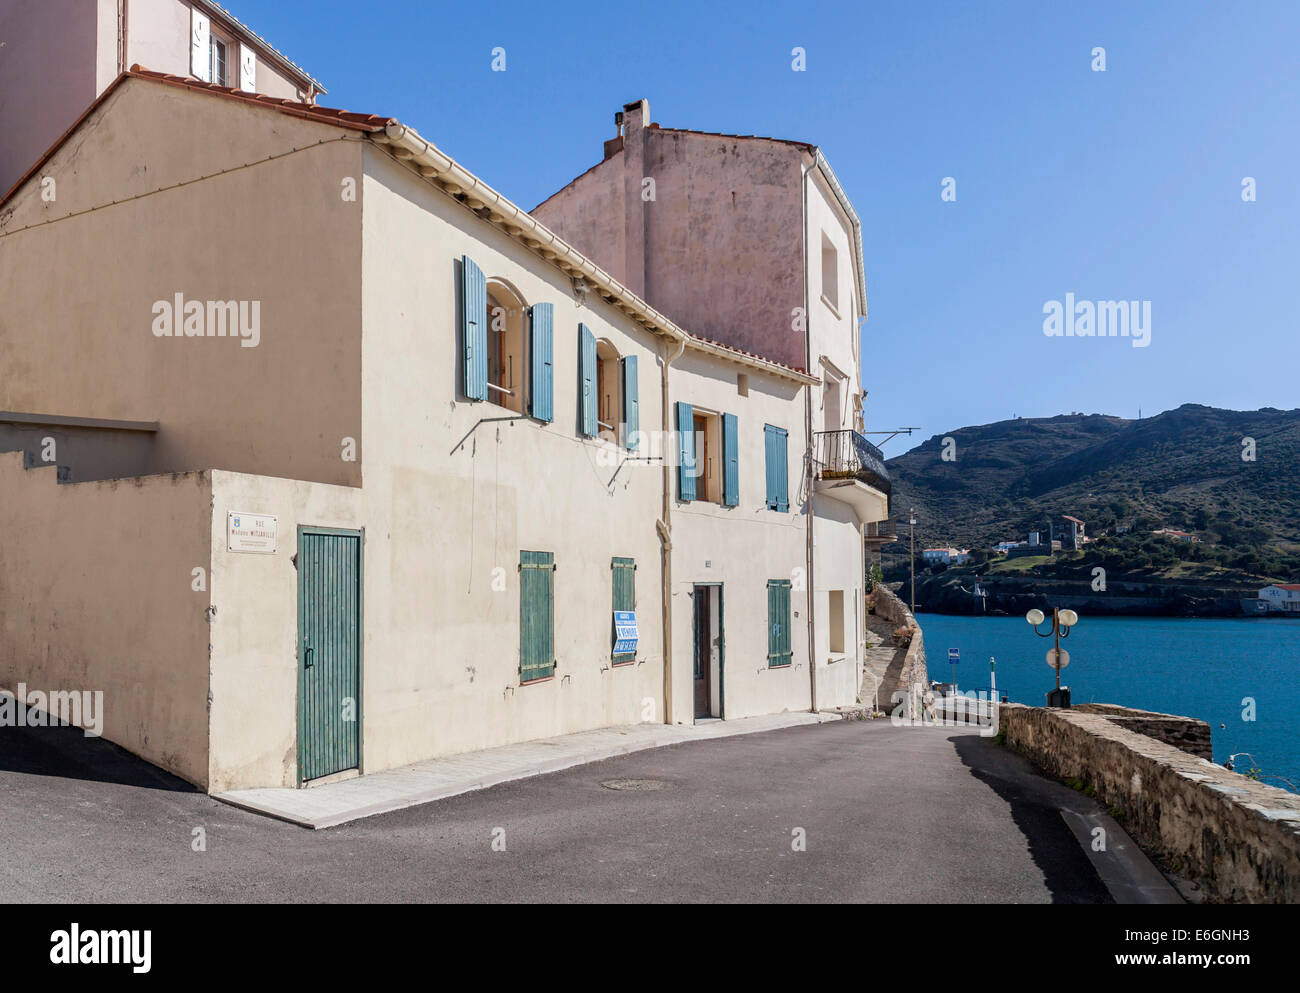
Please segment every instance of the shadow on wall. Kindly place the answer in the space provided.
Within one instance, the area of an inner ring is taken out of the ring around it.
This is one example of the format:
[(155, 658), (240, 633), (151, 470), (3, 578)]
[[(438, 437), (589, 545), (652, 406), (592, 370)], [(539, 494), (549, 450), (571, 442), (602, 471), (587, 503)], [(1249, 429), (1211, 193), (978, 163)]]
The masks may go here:
[(25, 468), (59, 467), (59, 482), (82, 482), (148, 475), (155, 450), (156, 428), (117, 429), (51, 422), (40, 423), (41, 416), (0, 412), (0, 452), (23, 451)]

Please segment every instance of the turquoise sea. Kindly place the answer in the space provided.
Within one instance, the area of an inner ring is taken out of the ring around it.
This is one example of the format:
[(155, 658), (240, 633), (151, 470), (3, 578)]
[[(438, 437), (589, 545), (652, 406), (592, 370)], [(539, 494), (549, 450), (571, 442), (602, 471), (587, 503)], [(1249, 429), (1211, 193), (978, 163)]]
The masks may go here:
[[(1062, 685), (1070, 686), (1073, 703), (1101, 702), (1199, 718), (1211, 724), (1216, 762), (1222, 763), (1231, 753), (1249, 752), (1264, 773), (1285, 776), (1300, 786), (1300, 618), (1219, 619), (1082, 618), (1062, 644), (1071, 659), (1062, 673)], [(947, 650), (958, 648), (957, 683), (961, 690), (988, 688), (990, 656), (996, 658), (997, 688), (1012, 701), (1043, 706), (1046, 692), (1054, 686), (1054, 674), (1044, 658), (1053, 640), (1037, 637), (1023, 617), (965, 617), (921, 613), (918, 618), (923, 630), (930, 678), (945, 682), (953, 680)], [(1244, 719), (1248, 698), (1255, 700), (1254, 721)], [(1248, 760), (1238, 759), (1237, 772), (1249, 767)]]

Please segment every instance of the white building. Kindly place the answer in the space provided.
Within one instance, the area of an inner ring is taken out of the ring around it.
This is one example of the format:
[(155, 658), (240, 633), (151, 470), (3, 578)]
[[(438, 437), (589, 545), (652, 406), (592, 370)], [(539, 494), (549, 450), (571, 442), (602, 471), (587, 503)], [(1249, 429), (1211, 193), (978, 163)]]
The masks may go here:
[[(822, 296), (801, 366), (695, 334), (404, 124), (169, 74), (137, 69), (117, 76), (0, 203), (1, 352), (23, 367), (0, 387), (0, 685), (104, 691), (104, 737), (212, 792), (377, 771), (447, 754), (622, 723), (690, 721), (854, 704), (861, 681), (863, 523), (885, 518), (889, 476), (862, 438), (856, 317), (865, 307), (855, 218), (812, 152), (792, 202), (809, 197), (823, 250), (793, 259), (795, 286), (814, 279)], [(622, 643), (614, 615), (635, 614), (637, 643)], [(43, 178), (58, 179), (58, 200), (42, 198)]]
[(1274, 584), (1260, 590), (1258, 594), (1259, 599), (1265, 604), (1267, 612), (1300, 613), (1300, 584)]

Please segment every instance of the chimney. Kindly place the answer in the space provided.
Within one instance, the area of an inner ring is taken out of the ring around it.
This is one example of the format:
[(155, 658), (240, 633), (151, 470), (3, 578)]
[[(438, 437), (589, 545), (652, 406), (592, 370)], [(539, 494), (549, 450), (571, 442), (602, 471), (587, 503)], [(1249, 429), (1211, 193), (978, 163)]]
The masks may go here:
[(649, 124), (649, 106), (647, 100), (643, 99), (624, 105), (622, 116), (622, 134), (626, 137), (633, 134)]
[(604, 159), (608, 159), (624, 148), (626, 138), (638, 131), (648, 124), (649, 112), (648, 101), (642, 100), (625, 104), (623, 110), (615, 112), (616, 136), (604, 142)]

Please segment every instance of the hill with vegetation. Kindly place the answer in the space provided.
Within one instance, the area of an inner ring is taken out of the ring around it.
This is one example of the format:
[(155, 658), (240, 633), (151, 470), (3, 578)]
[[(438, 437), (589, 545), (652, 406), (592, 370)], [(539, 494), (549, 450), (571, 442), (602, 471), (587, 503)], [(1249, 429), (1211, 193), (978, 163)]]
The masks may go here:
[[(1190, 404), (1139, 421), (1106, 415), (1067, 414), (1049, 418), (1022, 418), (953, 430), (888, 461), (893, 483), (892, 510), (901, 540), (885, 548), (886, 576), (897, 580), (907, 567), (907, 510), (915, 507), (918, 573), (923, 547), (971, 547), (980, 573), (1065, 578), (1085, 575), (1096, 564), (1132, 577), (1247, 588), (1260, 581), (1300, 581), (1300, 410), (1233, 411)], [(988, 563), (990, 547), (1000, 541), (1025, 541), (1030, 530), (1046, 532), (1049, 521), (1065, 514), (1084, 520), (1092, 542), (1080, 553)], [(1151, 533), (1164, 528), (1191, 532), (1201, 540), (1194, 544)]]

